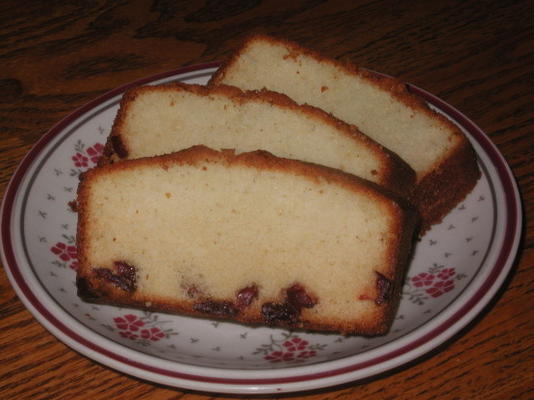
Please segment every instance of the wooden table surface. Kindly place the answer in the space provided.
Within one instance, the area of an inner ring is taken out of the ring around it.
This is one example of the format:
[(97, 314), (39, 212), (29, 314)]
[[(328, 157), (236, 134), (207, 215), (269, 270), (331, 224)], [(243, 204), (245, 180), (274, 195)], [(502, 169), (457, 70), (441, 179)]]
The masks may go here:
[[(281, 396), (294, 399), (534, 399), (534, 282), (533, 175), (534, 136), (532, 132), (533, 102), (534, 37), (532, 3), (528, 1), (317, 1), (238, 1), (25, 1), (3, 0), (0, 18), (0, 188), (2, 196), (16, 167), (28, 150), (52, 125), (94, 97), (133, 80), (185, 66), (221, 60), (233, 50), (246, 32), (254, 30), (290, 38), (338, 59), (349, 61), (421, 86), (461, 110), (484, 130), (498, 147), (513, 170), (522, 193), (525, 217), (523, 238), (515, 266), (501, 291), (475, 321), (436, 351), (401, 368), (370, 379), (323, 390)], [(76, 353), (45, 330), (22, 305), (2, 270), (0, 274), (0, 399), (230, 399), (234, 396), (200, 393), (167, 387), (127, 376)]]

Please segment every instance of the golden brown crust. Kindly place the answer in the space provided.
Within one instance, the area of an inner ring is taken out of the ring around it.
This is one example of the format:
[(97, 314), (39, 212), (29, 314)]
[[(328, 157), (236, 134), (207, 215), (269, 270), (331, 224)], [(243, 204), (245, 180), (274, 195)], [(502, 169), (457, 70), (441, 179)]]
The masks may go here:
[(299, 105), (286, 95), (266, 90), (252, 91), (244, 91), (235, 87), (224, 85), (206, 87), (199, 85), (179, 83), (173, 83), (158, 86), (146, 86), (135, 88), (125, 93), (105, 147), (104, 153), (99, 162), (99, 166), (115, 162), (126, 157), (122, 157), (115, 149), (117, 142), (121, 143), (126, 156), (128, 149), (127, 139), (121, 133), (129, 105), (134, 101), (136, 97), (145, 92), (167, 90), (172, 92), (177, 91), (184, 91), (207, 97), (214, 95), (222, 95), (239, 104), (250, 102), (264, 102), (305, 115), (309, 118), (331, 126), (339, 132), (362, 144), (374, 153), (376, 157), (380, 159), (383, 169), (375, 172), (381, 177), (381, 184), (391, 190), (406, 196), (413, 188), (415, 181), (415, 171), (397, 155), (359, 131), (355, 126), (346, 123), (318, 108), (308, 105)]
[[(91, 217), (87, 202), (93, 178), (118, 170), (128, 170), (143, 166), (156, 166), (167, 169), (174, 165), (194, 165), (215, 162), (230, 166), (236, 165), (297, 175), (315, 182), (326, 181), (334, 183), (356, 192), (364, 192), (378, 202), (385, 205), (398, 221), (398, 232), (391, 233), (391, 241), (401, 241), (391, 246), (396, 249), (389, 254), (390, 268), (382, 274), (393, 284), (392, 294), (377, 306), (374, 319), (356, 326), (351, 323), (343, 323), (314, 318), (304, 310), (301, 319), (295, 324), (276, 323), (276, 326), (286, 326), (299, 329), (309, 329), (367, 335), (385, 334), (390, 325), (398, 303), (401, 282), (411, 251), (411, 242), (414, 225), (415, 213), (408, 202), (375, 184), (335, 169), (308, 163), (276, 157), (264, 150), (238, 154), (231, 150), (216, 151), (203, 146), (195, 146), (182, 151), (162, 156), (130, 160), (89, 170), (80, 184), (78, 191), (79, 217), (77, 238), (80, 266), (77, 275), (80, 296), (89, 301), (100, 302), (137, 307), (158, 311), (178, 313), (196, 316), (229, 319), (224, 315), (208, 315), (200, 313), (193, 308), (193, 301), (184, 301), (142, 297), (119, 289), (97, 278), (88, 262), (85, 236), (87, 222)], [(248, 311), (231, 316), (231, 320), (251, 324), (265, 324), (258, 305), (254, 305)], [(233, 301), (233, 299), (210, 299), (218, 302)], [(370, 300), (375, 301), (377, 293)], [(281, 298), (272, 301), (280, 302)]]
[(321, 63), (328, 64), (340, 69), (345, 73), (365, 80), (370, 84), (391, 94), (395, 99), (419, 113), (424, 114), (445, 126), (456, 142), (448, 153), (435, 160), (435, 168), (418, 180), (410, 197), (411, 201), (419, 207), (422, 221), (421, 235), (432, 225), (438, 223), (472, 190), (480, 176), (480, 171), (477, 164), (474, 152), (465, 136), (458, 127), (441, 114), (432, 110), (423, 99), (410, 92), (406, 84), (395, 78), (357, 67), (347, 62), (339, 61), (325, 56), (318, 52), (290, 41), (261, 34), (252, 34), (245, 39), (241, 47), (225, 62), (211, 78), (209, 84), (214, 85), (223, 82), (226, 71), (256, 41), (286, 46), (290, 51), (289, 57), (296, 57), (302, 54), (310, 57)]

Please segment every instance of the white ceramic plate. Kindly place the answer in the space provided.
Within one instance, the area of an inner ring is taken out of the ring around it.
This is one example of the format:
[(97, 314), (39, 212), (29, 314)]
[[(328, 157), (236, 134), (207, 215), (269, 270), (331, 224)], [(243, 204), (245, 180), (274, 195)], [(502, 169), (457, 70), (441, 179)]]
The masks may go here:
[(265, 328), (254, 328), (237, 324), (89, 304), (80, 301), (75, 290), (76, 249), (74, 240), (77, 215), (69, 209), (68, 202), (74, 200), (79, 174), (94, 165), (109, 132), (123, 91), (135, 85), (178, 81), (204, 84), (218, 67), (214, 64), (187, 68), (139, 81), (108, 93), (76, 111), (55, 126), (39, 140), (18, 167), (6, 191), (1, 212), (2, 261), (12, 284), (20, 298), (37, 319), (57, 338), (88, 357), (125, 373), (162, 384), (205, 391), (235, 393), (270, 393), (309, 390), (366, 378), (404, 364), (435, 348), (456, 333), (476, 316), (489, 301), (501, 285), (512, 265), (520, 237), (521, 211), (518, 192), (511, 172), (503, 158), (485, 134), (467, 118), (449, 105), (421, 89), (411, 88), (432, 106), (449, 117), (461, 127), (473, 143), (483, 175), (473, 191), (441, 224), (432, 228), (418, 244), (408, 274), (399, 311), (390, 334), (377, 338), (347, 337), (329, 334), (316, 334)]

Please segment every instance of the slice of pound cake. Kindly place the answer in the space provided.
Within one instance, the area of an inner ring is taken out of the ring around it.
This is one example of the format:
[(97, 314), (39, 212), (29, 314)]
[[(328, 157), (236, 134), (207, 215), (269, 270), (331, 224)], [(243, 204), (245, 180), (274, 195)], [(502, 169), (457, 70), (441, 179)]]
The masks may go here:
[(279, 158), (263, 151), (235, 154), (233, 150), (215, 151), (203, 146), (196, 147), (168, 155), (124, 161), (91, 170), (84, 175), (78, 190), (78, 228), (77, 241), (80, 265), (77, 274), (78, 294), (86, 300), (191, 315), (228, 319), (248, 323), (370, 335), (383, 334), (388, 330), (398, 303), (402, 279), (411, 252), (415, 215), (402, 200), (394, 198), (377, 185), (338, 170), (294, 160)]
[(472, 190), (480, 175), (474, 153), (466, 137), (456, 126), (440, 114), (433, 111), (420, 99), (409, 92), (406, 85), (395, 79), (374, 73), (328, 58), (294, 43), (261, 35), (250, 36), (244, 44), (212, 78), (211, 85), (226, 84), (249, 90), (264, 88), (286, 94), (298, 103), (306, 103), (323, 109), (338, 118), (356, 126), (364, 133), (400, 156), (414, 169), (417, 175), (417, 183), (410, 198), (418, 205), (422, 218), (423, 230), (436, 223)]
[(359, 132), (356, 128), (334, 118), (323, 111), (311, 106), (300, 106), (284, 95), (267, 91), (255, 92), (244, 92), (237, 88), (224, 86), (209, 88), (202, 86), (176, 83), (162, 86), (148, 86), (135, 88), (124, 95), (100, 165), (122, 159), (133, 159), (148, 156), (160, 155), (188, 148), (194, 145), (205, 145), (214, 149), (234, 149), (238, 152), (265, 150), (281, 157), (302, 160), (344, 170), (384, 186), (400, 194), (405, 194), (412, 189), (415, 181), (415, 172), (395, 154)]

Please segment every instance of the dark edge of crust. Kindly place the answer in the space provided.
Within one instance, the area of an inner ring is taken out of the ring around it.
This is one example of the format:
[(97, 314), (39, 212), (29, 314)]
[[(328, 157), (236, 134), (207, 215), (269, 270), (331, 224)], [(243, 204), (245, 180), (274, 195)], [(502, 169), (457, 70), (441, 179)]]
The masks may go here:
[(413, 255), (414, 245), (419, 235), (419, 226), (420, 220), (418, 211), (413, 208), (402, 208), (398, 209), (402, 216), (397, 220), (398, 224), (397, 228), (399, 241), (397, 247), (392, 247), (389, 256), (392, 261), (389, 264), (391, 267), (386, 278), (390, 279), (392, 283), (391, 294), (384, 312), (384, 316), (381, 322), (381, 334), (386, 334), (391, 327), (401, 301), (403, 287), (408, 267)]
[(456, 151), (437, 168), (425, 177), (414, 189), (411, 195), (412, 201), (418, 205), (422, 223), (420, 231), (421, 236), (433, 225), (441, 222), (444, 217), (471, 192), (474, 187), (481, 176), (481, 172), (477, 163), (473, 148), (466, 141), (462, 146), (456, 149)]
[[(440, 222), (474, 187), (481, 174), (477, 164), (474, 152), (468, 140), (458, 127), (443, 115), (431, 109), (423, 99), (411, 92), (406, 84), (396, 78), (360, 68), (348, 62), (336, 60), (325, 56), (319, 52), (302, 46), (295, 42), (280, 38), (259, 33), (252, 33), (247, 36), (240, 47), (224, 62), (211, 78), (208, 84), (213, 85), (217, 84), (223, 80), (226, 71), (254, 41), (264, 41), (272, 44), (284, 46), (296, 52), (341, 69), (348, 74), (360, 77), (376, 87), (389, 93), (400, 102), (418, 112), (422, 113), (444, 125), (447, 129), (457, 140), (456, 145), (446, 154), (436, 161), (436, 167), (417, 182), (410, 198), (421, 210), (422, 228), (421, 235), (432, 225)], [(462, 175), (466, 176), (458, 180)]]
[[(76, 240), (80, 265), (77, 274), (78, 295), (82, 299), (89, 302), (138, 307), (146, 310), (176, 313), (205, 318), (228, 319), (228, 317), (202, 314), (192, 309), (192, 304), (180, 301), (169, 304), (157, 299), (132, 299), (130, 295), (106, 284), (101, 284), (92, 278), (91, 269), (87, 262), (84, 245), (84, 234), (88, 216), (86, 211), (87, 197), (92, 178), (111, 170), (127, 170), (136, 166), (153, 165), (166, 169), (175, 164), (182, 165), (193, 165), (197, 163), (221, 161), (229, 165), (240, 165), (269, 170), (287, 172), (309, 179), (314, 182), (324, 180), (338, 184), (352, 191), (364, 191), (385, 200), (401, 215), (399, 243), (388, 257), (393, 265), (387, 276), (394, 284), (393, 295), (390, 300), (381, 305), (373, 324), (357, 327), (326, 321), (314, 323), (298, 322), (294, 326), (281, 323), (274, 325), (294, 329), (310, 329), (315, 331), (336, 332), (371, 336), (383, 334), (388, 330), (397, 309), (402, 278), (408, 263), (411, 250), (412, 233), (417, 224), (417, 212), (407, 200), (378, 185), (342, 171), (320, 165), (276, 157), (270, 153), (262, 150), (237, 154), (232, 150), (216, 151), (204, 146), (195, 146), (178, 152), (160, 156), (135, 159), (91, 169), (86, 172), (78, 188), (78, 202), (80, 207)], [(229, 319), (240, 323), (265, 325), (264, 321), (256, 315), (244, 314)]]
[(110, 133), (107, 138), (102, 154), (97, 163), (97, 167), (99, 167), (110, 164), (120, 160), (122, 157), (117, 154), (116, 147), (117, 142), (123, 148), (123, 156), (128, 154), (128, 148), (122, 139), (121, 132), (127, 111), (128, 105), (136, 96), (135, 89), (124, 92), (120, 102), (119, 109), (114, 119)]
[(167, 84), (154, 86), (143, 86), (132, 89), (123, 96), (118, 113), (105, 146), (103, 155), (99, 161), (99, 166), (111, 163), (122, 158), (114, 149), (113, 140), (120, 142), (127, 149), (127, 143), (122, 138), (121, 133), (129, 105), (134, 101), (136, 97), (147, 91), (164, 90), (174, 91), (181, 90), (200, 96), (220, 95), (238, 103), (255, 102), (266, 102), (281, 108), (288, 109), (315, 119), (334, 128), (338, 131), (354, 140), (359, 142), (370, 148), (373, 153), (382, 160), (385, 169), (380, 172), (382, 176), (382, 185), (393, 191), (406, 196), (412, 191), (415, 183), (415, 171), (395, 153), (391, 151), (361, 132), (357, 127), (346, 123), (319, 108), (308, 105), (300, 105), (284, 94), (267, 90), (245, 91), (235, 87), (226, 85), (206, 86), (175, 82)]

